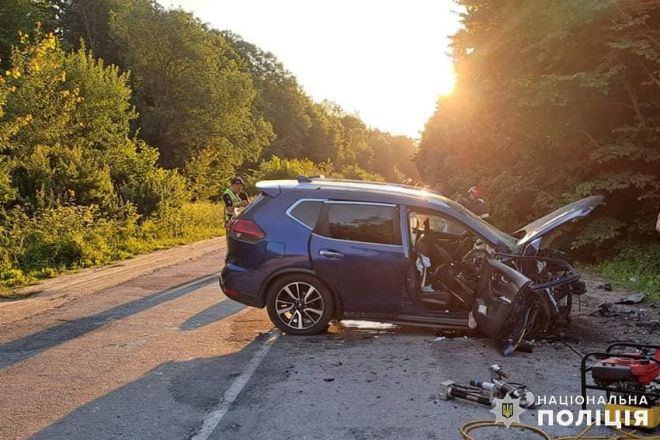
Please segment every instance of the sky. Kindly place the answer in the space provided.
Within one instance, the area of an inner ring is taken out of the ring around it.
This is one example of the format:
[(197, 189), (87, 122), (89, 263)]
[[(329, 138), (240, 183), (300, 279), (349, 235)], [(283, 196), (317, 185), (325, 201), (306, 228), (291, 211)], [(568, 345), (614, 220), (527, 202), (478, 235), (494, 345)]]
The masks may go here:
[(157, 0), (165, 7), (181, 7), (217, 29), (234, 31), (248, 41), (276, 55), (297, 78), (307, 94), (317, 101), (330, 100), (340, 105), (346, 112), (358, 114), (368, 125), (391, 133), (419, 137), (424, 125), (433, 112), (438, 96), (451, 92), (453, 72), (448, 46), (450, 37), (459, 27), (458, 9), (453, 0), (230, 0)]

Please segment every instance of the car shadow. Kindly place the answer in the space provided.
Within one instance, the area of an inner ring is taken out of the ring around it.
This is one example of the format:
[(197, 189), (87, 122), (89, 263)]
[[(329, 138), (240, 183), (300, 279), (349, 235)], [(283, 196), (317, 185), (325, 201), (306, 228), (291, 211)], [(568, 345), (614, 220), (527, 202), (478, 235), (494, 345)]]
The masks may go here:
[(201, 421), (221, 400), (225, 392), (269, 335), (265, 334), (257, 337), (239, 351), (211, 358), (198, 358), (188, 361), (164, 363), (151, 370), (138, 379), (81, 406), (32, 436), (31, 439), (90, 439), (129, 438), (144, 439), (189, 438), (201, 427)]
[(180, 329), (186, 331), (194, 330), (213, 323), (228, 317), (246, 308), (246, 306), (235, 301), (231, 300), (224, 300), (196, 314), (181, 324)]
[(108, 309), (96, 314), (61, 323), (16, 340), (0, 344), (0, 370), (27, 359), (46, 350), (97, 329), (112, 321), (125, 318), (148, 309), (191, 293), (197, 290), (217, 282), (217, 275), (207, 276), (166, 289), (118, 306)]

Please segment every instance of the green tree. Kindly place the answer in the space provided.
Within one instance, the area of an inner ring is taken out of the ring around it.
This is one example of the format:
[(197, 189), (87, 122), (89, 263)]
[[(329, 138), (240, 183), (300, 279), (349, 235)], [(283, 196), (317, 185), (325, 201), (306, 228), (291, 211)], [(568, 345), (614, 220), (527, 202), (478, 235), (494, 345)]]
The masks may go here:
[(71, 47), (76, 48), (83, 42), (97, 57), (101, 58), (108, 64), (120, 65), (122, 57), (120, 44), (112, 34), (111, 27), (111, 18), (113, 11), (130, 7), (131, 0), (59, 0), (60, 6), (59, 21), (63, 40)]
[(120, 73), (115, 66), (107, 66), (83, 48), (66, 54), (52, 33), (32, 40), (26, 35), (13, 54), (11, 67), (4, 76), (0, 97), (6, 101), (0, 120), (0, 147), (6, 154), (5, 164), (10, 164), (11, 186), (15, 188), (16, 200), (5, 200), (14, 204), (18, 203), (33, 211), (62, 204), (99, 205), (106, 214), (114, 212), (122, 202), (117, 197), (136, 205), (140, 214), (149, 215), (160, 208), (179, 207), (187, 197), (186, 182), (177, 172), (158, 169), (158, 151), (129, 138), (130, 123), (137, 116), (130, 102), (131, 96), (127, 75)]
[(383, 176), (387, 181), (394, 182), (399, 182), (407, 178), (412, 178), (419, 181), (419, 174), (412, 160), (415, 150), (415, 145), (414, 140), (406, 136), (393, 136), (388, 133), (375, 129), (370, 129), (368, 135), (368, 141), (370, 148), (373, 152), (373, 161), (367, 168)]
[(305, 94), (295, 78), (272, 53), (264, 51), (231, 32), (222, 32), (227, 40), (243, 59), (243, 70), (251, 75), (254, 84), (257, 92), (254, 103), (255, 111), (270, 123), (276, 136), (272, 143), (264, 151), (264, 157), (275, 155), (282, 157), (306, 157), (308, 147), (307, 143), (309, 132), (312, 126), (312, 119), (310, 115), (311, 99)]
[(495, 209), (496, 219), (505, 226), (511, 227), (565, 202), (590, 194), (601, 193), (607, 195), (607, 204), (588, 229), (591, 243), (597, 243), (625, 234), (638, 235), (637, 223), (644, 223), (648, 232), (660, 201), (658, 130), (660, 118), (660, 4), (650, 0), (537, 2), (464, 0), (463, 28), (453, 39), (453, 51), (458, 79), (456, 94), (439, 101), (436, 114), (427, 122), (416, 163), (426, 181), (447, 178), (457, 192), (473, 184), (482, 184)]
[[(77, 53), (65, 55), (53, 33), (32, 43), (25, 34), (20, 47), (13, 52), (11, 65), (6, 74), (11, 92), (7, 97), (2, 123), (18, 127), (4, 139), (4, 147), (13, 158), (12, 182), (18, 191), (18, 201), (25, 203), (34, 209), (59, 203), (66, 200), (108, 205), (112, 196), (112, 188), (108, 166), (104, 163), (101, 153), (90, 148), (81, 141), (86, 134), (103, 135), (105, 130), (112, 131), (115, 109), (112, 105), (107, 108), (106, 118), (101, 115), (96, 119), (97, 126), (90, 125), (95, 121), (86, 121), (89, 104), (83, 104), (86, 98), (82, 89), (91, 94), (92, 84), (83, 84), (84, 73), (93, 75), (95, 70), (103, 70), (103, 66), (94, 62), (71, 70), (71, 75), (67, 78), (67, 66), (71, 67), (82, 61), (89, 61), (84, 54)], [(103, 140), (93, 139), (90, 143), (97, 144)]]
[(235, 52), (222, 36), (211, 32), (196, 18), (180, 10), (165, 10), (154, 2), (145, 0), (136, 0), (127, 7), (113, 11), (111, 29), (122, 50), (124, 68), (131, 70), (136, 92), (136, 102), (140, 117), (141, 136), (149, 143), (158, 147), (165, 165), (180, 167), (196, 152), (205, 148), (215, 148), (225, 160), (222, 166), (230, 169), (247, 160), (256, 160), (264, 146), (270, 141), (272, 133), (269, 124), (261, 118), (253, 117), (252, 104), (255, 94), (250, 77), (239, 69)]
[(47, 0), (3, 0), (0, 4), (0, 43), (0, 68), (7, 69), (10, 63), (10, 59), (12, 47), (18, 44), (20, 39), (20, 33), (29, 33), (39, 25), (46, 32), (52, 32), (56, 27), (56, 20), (57, 6), (55, 1)]
[(327, 162), (320, 164), (304, 159), (284, 159), (274, 155), (271, 159), (262, 161), (256, 170), (253, 170), (250, 183), (254, 183), (260, 180), (294, 179), (300, 176), (332, 176), (334, 172), (332, 163)]
[(341, 129), (337, 149), (335, 161), (340, 164), (345, 165), (356, 165), (362, 167), (370, 167), (373, 159), (374, 153), (368, 142), (368, 131), (366, 126), (359, 117), (352, 115), (339, 115), (339, 121)]
[(4, 205), (15, 197), (15, 190), (12, 185), (11, 180), (11, 174), (12, 162), (9, 155), (10, 151), (8, 144), (9, 138), (18, 127), (16, 121), (8, 122), (4, 121), (4, 115), (7, 97), (10, 93), (10, 89), (5, 79), (0, 76), (0, 211)]
[(216, 150), (211, 148), (207, 148), (199, 151), (188, 160), (184, 169), (184, 173), (188, 180), (192, 195), (195, 200), (209, 200), (219, 196), (225, 188), (233, 175), (233, 170), (223, 167), (224, 160), (220, 153)]

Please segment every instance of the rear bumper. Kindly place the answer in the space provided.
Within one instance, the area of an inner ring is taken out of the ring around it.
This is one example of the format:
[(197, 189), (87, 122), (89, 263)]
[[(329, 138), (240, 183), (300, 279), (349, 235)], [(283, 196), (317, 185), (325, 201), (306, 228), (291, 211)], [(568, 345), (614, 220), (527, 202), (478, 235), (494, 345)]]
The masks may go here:
[(231, 263), (224, 266), (219, 279), (219, 284), (222, 291), (228, 298), (249, 306), (261, 308), (265, 307), (265, 300), (261, 294), (260, 289), (264, 277), (258, 271), (249, 271)]

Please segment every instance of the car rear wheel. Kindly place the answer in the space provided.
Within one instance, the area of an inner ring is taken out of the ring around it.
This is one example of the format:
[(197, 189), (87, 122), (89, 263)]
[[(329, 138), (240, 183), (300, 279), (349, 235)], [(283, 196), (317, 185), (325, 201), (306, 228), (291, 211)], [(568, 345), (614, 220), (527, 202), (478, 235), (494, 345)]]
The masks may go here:
[(312, 276), (304, 274), (290, 274), (277, 279), (270, 287), (267, 298), (267, 309), (270, 319), (279, 329), (288, 334), (301, 335), (309, 335), (316, 334), (326, 329), (331, 319), (334, 308), (333, 297), (325, 285)]

